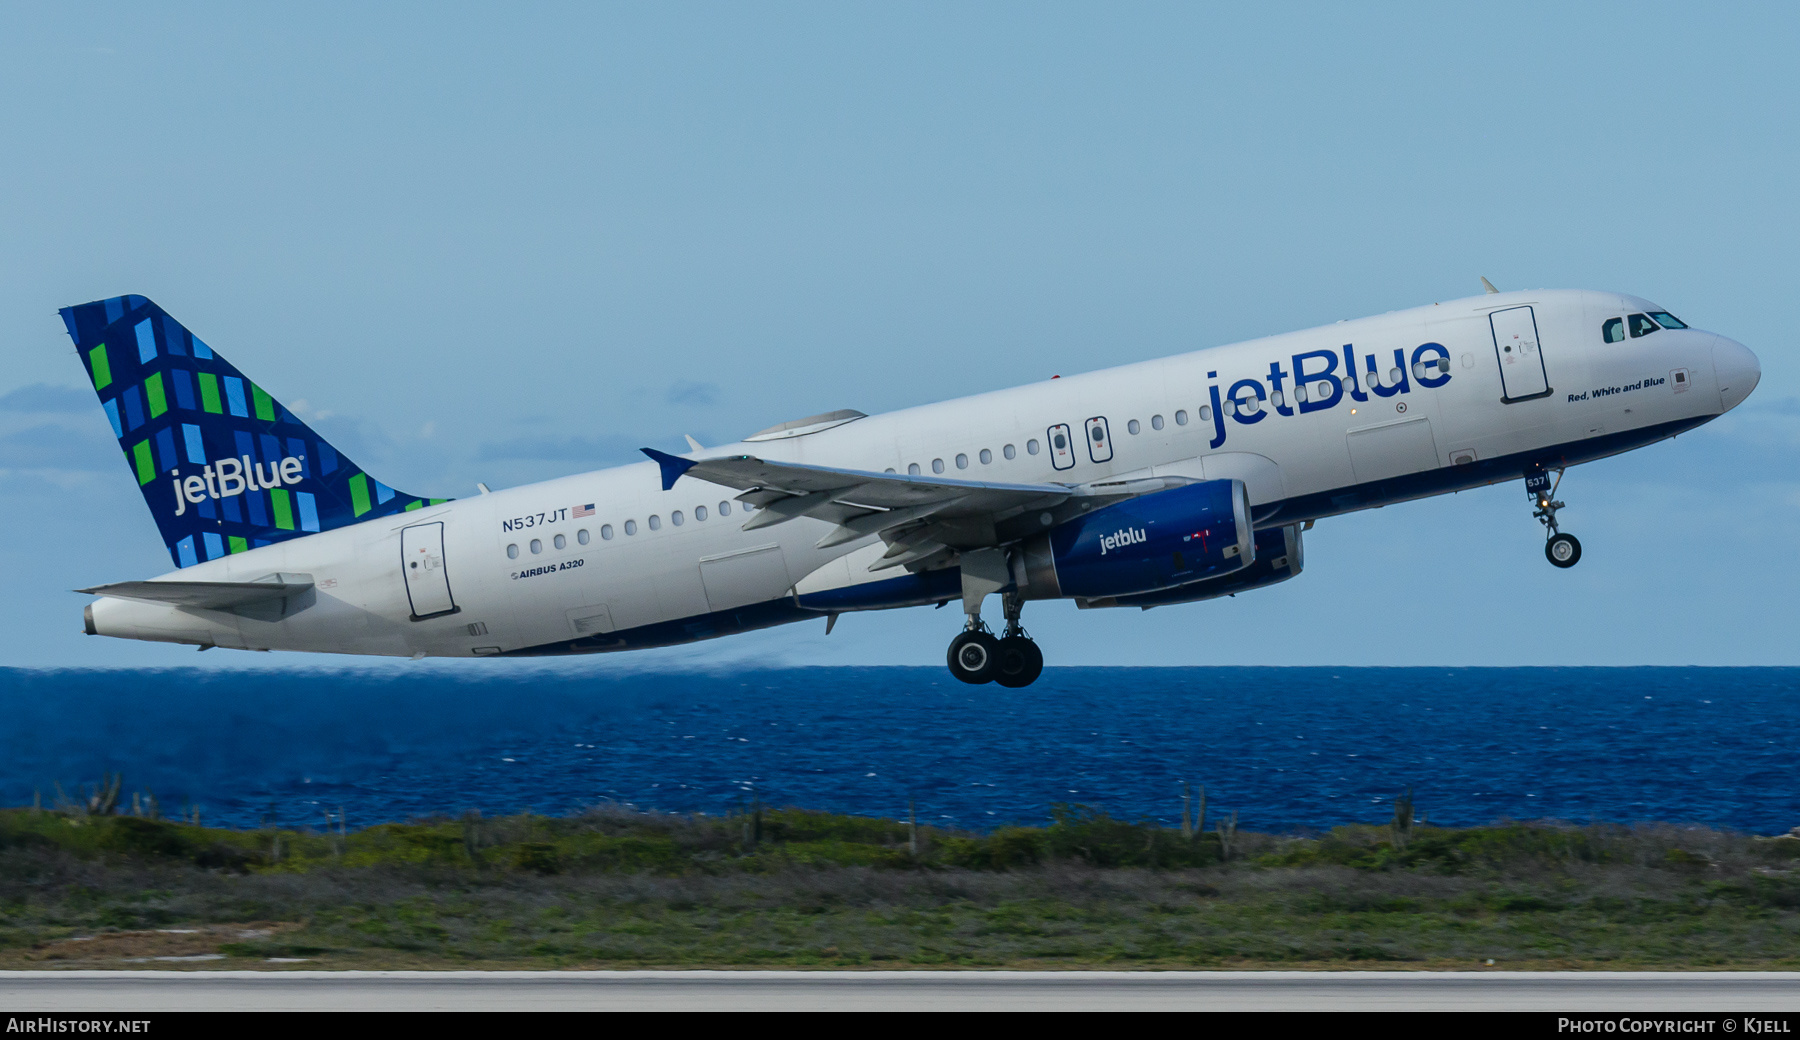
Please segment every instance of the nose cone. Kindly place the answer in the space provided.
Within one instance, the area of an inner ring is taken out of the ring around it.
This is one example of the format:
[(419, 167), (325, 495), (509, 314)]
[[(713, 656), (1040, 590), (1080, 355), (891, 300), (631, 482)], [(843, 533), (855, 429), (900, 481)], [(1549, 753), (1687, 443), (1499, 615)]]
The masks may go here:
[(1759, 361), (1751, 351), (1740, 343), (1720, 336), (1713, 347), (1713, 359), (1721, 396), (1723, 409), (1727, 411), (1737, 406), (1751, 393), (1760, 381), (1761, 371)]

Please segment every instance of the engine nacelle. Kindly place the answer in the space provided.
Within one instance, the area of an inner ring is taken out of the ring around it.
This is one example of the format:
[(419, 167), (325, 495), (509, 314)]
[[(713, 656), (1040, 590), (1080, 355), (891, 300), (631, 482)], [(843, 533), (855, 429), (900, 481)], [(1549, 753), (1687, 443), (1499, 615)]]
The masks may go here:
[(1300, 525), (1260, 530), (1255, 533), (1255, 559), (1252, 564), (1230, 574), (1155, 592), (1079, 601), (1082, 608), (1108, 607), (1139, 607), (1146, 610), (1158, 606), (1202, 601), (1279, 583), (1300, 573), (1303, 567), (1303, 548)]
[(1124, 596), (1174, 588), (1237, 571), (1254, 562), (1256, 552), (1245, 485), (1236, 479), (1200, 482), (1123, 501), (1066, 522), (1024, 544), (1027, 598), (1075, 597), (1082, 599)]

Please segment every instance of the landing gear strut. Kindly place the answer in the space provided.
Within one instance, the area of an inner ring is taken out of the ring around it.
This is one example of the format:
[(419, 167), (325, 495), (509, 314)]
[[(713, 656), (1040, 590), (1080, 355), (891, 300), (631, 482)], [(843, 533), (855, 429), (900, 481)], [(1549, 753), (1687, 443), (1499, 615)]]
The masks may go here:
[[(994, 682), (1013, 688), (1028, 686), (1040, 676), (1043, 666), (1043, 655), (1018, 622), (1024, 599), (1016, 590), (1002, 591), (1012, 582), (1005, 552), (997, 549), (964, 552), (961, 559), (964, 610), (967, 618), (964, 631), (957, 635), (948, 648), (947, 663), (954, 678), (973, 685)], [(1002, 637), (996, 638), (981, 619), (981, 603), (990, 592), (1000, 592), (1006, 623)]]
[(1527, 493), (1532, 495), (1536, 506), (1533, 516), (1545, 526), (1547, 538), (1545, 553), (1549, 562), (1560, 568), (1573, 567), (1581, 558), (1581, 545), (1574, 535), (1559, 531), (1556, 514), (1566, 504), (1554, 498), (1564, 471), (1559, 468), (1554, 484), (1544, 469), (1536, 468), (1526, 474)]
[(1022, 598), (1015, 593), (1002, 596), (1006, 622), (1004, 633), (999, 642), (999, 656), (993, 681), (1005, 687), (1021, 688), (1032, 684), (1041, 674), (1044, 664), (1042, 652), (1037, 645), (1025, 632), (1020, 624), (1019, 618), (1022, 608)]

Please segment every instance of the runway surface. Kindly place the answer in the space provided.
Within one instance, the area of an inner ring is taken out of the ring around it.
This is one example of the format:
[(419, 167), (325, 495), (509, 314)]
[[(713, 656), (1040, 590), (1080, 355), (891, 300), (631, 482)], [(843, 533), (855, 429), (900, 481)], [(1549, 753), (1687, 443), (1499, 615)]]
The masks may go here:
[(1800, 1010), (1800, 972), (1265, 972), (749, 971), (375, 972), (281, 971), (90, 971), (0, 972), (0, 1010), (7, 1012), (237, 1010), (927, 1010), (1425, 1010), (1774, 1012)]

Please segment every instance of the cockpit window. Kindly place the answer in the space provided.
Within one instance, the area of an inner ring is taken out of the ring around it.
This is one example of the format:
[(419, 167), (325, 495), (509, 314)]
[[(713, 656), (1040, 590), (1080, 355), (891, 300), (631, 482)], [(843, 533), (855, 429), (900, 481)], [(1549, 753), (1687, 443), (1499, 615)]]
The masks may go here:
[(1606, 343), (1614, 343), (1623, 342), (1626, 337), (1624, 326), (1624, 319), (1620, 317), (1613, 317), (1603, 322), (1603, 338)]
[(1637, 338), (1660, 330), (1658, 324), (1645, 314), (1633, 314), (1628, 317), (1630, 337)]
[(1684, 329), (1688, 327), (1677, 318), (1665, 311), (1650, 312), (1650, 316), (1658, 322), (1664, 329)]

